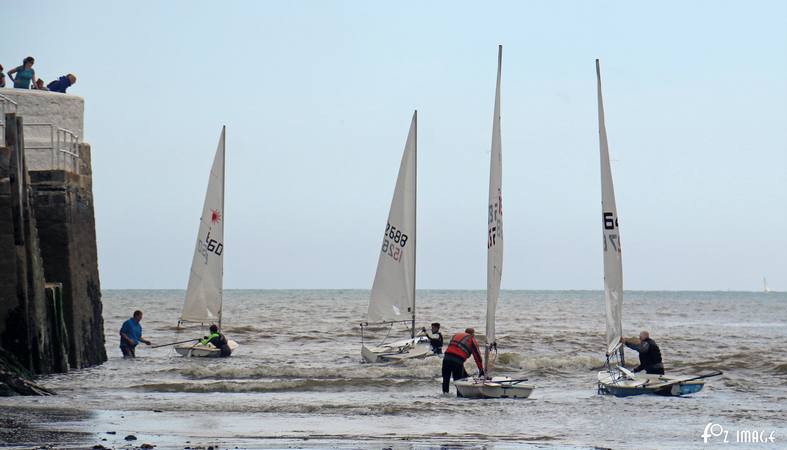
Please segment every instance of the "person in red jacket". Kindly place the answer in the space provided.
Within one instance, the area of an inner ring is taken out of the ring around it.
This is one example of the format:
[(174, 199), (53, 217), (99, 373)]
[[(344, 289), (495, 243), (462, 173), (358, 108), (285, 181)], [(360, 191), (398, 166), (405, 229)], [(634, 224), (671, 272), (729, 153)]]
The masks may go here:
[(474, 328), (467, 328), (464, 333), (458, 333), (453, 336), (445, 352), (442, 367), (443, 385), (442, 387), (443, 393), (448, 393), (451, 377), (455, 380), (466, 378), (468, 375), (464, 368), (464, 362), (472, 355), (479, 370), (479, 377), (484, 375), (483, 365), (477, 342), (474, 336)]

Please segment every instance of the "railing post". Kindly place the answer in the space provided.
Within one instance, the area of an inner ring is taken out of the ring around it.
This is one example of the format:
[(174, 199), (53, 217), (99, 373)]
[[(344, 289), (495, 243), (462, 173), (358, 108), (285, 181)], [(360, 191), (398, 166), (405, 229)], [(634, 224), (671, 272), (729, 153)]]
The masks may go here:
[(57, 167), (57, 150), (54, 145), (54, 127), (50, 125), (50, 144), (52, 147), (52, 168)]

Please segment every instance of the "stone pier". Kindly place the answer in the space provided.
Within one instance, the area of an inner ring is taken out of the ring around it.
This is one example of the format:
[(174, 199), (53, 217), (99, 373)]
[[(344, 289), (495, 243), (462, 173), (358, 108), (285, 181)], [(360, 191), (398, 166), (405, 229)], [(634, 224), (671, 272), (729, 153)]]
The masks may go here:
[(45, 374), (96, 365), (106, 361), (94, 215), (92, 186), (91, 149), (82, 139), (83, 100), (78, 97), (53, 93), (0, 89), (0, 110), (5, 113), (0, 129), (0, 394), (9, 391), (9, 382), (3, 387), (3, 373), (14, 367), (22, 367), (30, 374)]

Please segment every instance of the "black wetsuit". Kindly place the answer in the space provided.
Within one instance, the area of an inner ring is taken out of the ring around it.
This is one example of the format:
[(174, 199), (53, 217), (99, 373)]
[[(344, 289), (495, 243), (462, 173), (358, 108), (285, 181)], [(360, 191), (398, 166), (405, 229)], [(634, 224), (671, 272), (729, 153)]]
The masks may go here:
[(464, 367), (464, 361), (458, 357), (447, 353), (444, 357), (442, 367), (443, 384), (442, 389), (444, 393), (448, 393), (450, 388), (450, 381), (452, 377), (455, 380), (463, 379), (469, 377)]
[(211, 338), (211, 339), (207, 342), (220, 349), (220, 357), (227, 357), (231, 355), (232, 351), (229, 346), (226, 337), (222, 334), (220, 334)]
[(431, 346), (434, 354), (442, 354), (442, 349), (444, 341), (441, 333), (438, 331), (434, 333), (428, 332), (427, 331), (426, 335), (430, 341)]
[(639, 372), (643, 370), (650, 374), (664, 374), (664, 368), (662, 362), (662, 358), (660, 350), (654, 340), (649, 338), (637, 344), (632, 344), (626, 343), (625, 345), (630, 348), (637, 351), (639, 355), (640, 364), (634, 370), (634, 372)]

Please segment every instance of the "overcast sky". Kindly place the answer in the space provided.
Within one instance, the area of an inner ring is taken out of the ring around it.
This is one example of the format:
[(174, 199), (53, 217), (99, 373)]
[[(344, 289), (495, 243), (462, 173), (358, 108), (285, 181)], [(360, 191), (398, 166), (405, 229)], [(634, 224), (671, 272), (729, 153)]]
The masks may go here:
[(3, 4), (0, 62), (7, 70), (34, 55), (37, 75), (47, 80), (71, 71), (80, 79), (69, 92), (85, 98), (85, 140), (92, 145), (99, 258), (102, 288), (185, 288), (209, 171), (222, 124), (227, 126), (225, 287), (230, 288), (370, 288), (412, 109), (419, 110), (418, 288), (485, 288), (486, 206), (497, 44), (503, 44), (502, 107), (503, 177), (506, 237), (503, 289), (600, 289), (602, 285), (602, 239), (594, 58), (600, 57), (623, 247), (624, 285), (627, 289), (760, 290), (765, 275), (773, 289), (787, 290), (787, 2), (703, 2), (346, 2), (40, 1)]

